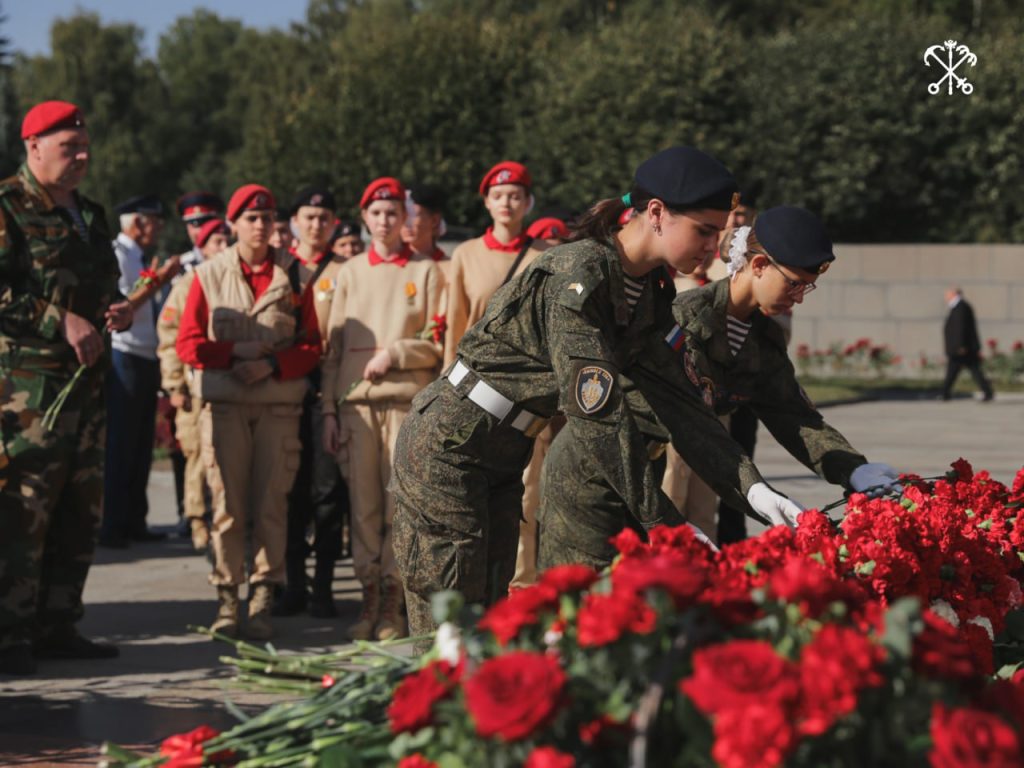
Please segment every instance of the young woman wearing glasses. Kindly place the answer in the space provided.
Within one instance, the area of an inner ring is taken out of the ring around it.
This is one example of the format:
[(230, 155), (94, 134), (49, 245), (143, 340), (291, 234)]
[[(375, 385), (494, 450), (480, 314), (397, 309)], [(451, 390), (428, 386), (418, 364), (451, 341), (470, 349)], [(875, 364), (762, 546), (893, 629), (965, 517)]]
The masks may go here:
[[(798, 460), (826, 480), (853, 491), (877, 494), (898, 489), (898, 472), (887, 464), (870, 463), (836, 430), (827, 424), (797, 382), (780, 327), (768, 318), (800, 304), (834, 260), (832, 245), (820, 220), (802, 208), (783, 206), (763, 211), (753, 226), (727, 231), (725, 240), (730, 277), (677, 296), (672, 306), (675, 325), (665, 340), (678, 350), (687, 379), (709, 408), (720, 416), (748, 404), (776, 439)], [(616, 552), (606, 540), (633, 521), (623, 504), (616, 505), (598, 465), (588, 466), (587, 458), (568, 439), (555, 439), (544, 468), (545, 477), (563, 486), (561, 495), (544, 495), (539, 513), (539, 569), (563, 563), (581, 562), (600, 567), (610, 563)], [(604, 513), (580, 518), (579, 509), (599, 509)], [(565, 490), (566, 476), (577, 486)], [(757, 500), (748, 498), (755, 510)]]

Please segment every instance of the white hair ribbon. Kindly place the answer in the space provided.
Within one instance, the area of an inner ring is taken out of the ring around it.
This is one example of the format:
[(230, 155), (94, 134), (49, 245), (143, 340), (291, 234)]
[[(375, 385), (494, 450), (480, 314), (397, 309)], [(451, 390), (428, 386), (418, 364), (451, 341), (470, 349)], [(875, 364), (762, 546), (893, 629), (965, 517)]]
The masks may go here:
[(735, 231), (731, 240), (728, 255), (728, 273), (731, 279), (748, 264), (746, 256), (747, 250), (747, 239), (752, 227), (748, 226), (742, 226)]

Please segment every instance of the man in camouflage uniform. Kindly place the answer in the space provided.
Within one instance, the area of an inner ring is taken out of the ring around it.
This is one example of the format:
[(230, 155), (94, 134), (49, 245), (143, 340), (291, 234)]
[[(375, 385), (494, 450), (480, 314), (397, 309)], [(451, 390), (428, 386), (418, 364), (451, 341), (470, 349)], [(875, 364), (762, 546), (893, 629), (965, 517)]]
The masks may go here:
[[(118, 656), (117, 648), (90, 641), (77, 633), (74, 624), (83, 616), (82, 591), (93, 554), (95, 538), (101, 515), (105, 419), (102, 385), (110, 354), (102, 329), (125, 329), (131, 325), (131, 307), (117, 293), (118, 269), (102, 207), (75, 192), (88, 166), (89, 139), (80, 110), (65, 102), (45, 102), (28, 111), (22, 127), (27, 159), (17, 174), (0, 183), (0, 448), (0, 673), (30, 674), (36, 670), (33, 655), (45, 658), (101, 658)], [(84, 369), (51, 430), (43, 426), (44, 413), (81, 365)]]

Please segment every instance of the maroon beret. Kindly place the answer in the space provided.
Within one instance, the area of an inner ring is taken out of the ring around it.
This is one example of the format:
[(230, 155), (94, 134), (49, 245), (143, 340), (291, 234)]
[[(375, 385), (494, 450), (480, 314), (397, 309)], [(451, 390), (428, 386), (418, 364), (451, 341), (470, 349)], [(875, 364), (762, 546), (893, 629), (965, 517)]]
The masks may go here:
[(274, 210), (276, 205), (273, 195), (266, 187), (256, 184), (247, 184), (237, 189), (232, 195), (228, 204), (226, 214), (229, 221), (234, 222), (243, 210)]
[(36, 105), (29, 110), (23, 121), (21, 133), (22, 139), (26, 139), (34, 135), (40, 135), (53, 130), (85, 126), (84, 118), (77, 106), (68, 102), (60, 101), (47, 101)]

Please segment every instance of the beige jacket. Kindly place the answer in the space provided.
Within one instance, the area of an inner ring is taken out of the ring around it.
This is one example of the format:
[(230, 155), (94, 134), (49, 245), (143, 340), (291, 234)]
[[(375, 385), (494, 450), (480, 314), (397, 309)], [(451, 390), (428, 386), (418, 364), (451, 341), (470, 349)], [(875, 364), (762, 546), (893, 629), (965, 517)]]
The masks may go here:
[[(429, 338), (421, 338), (440, 308), (442, 280), (439, 268), (431, 259), (415, 256), (403, 266), (385, 263), (371, 266), (365, 253), (345, 262), (339, 271), (328, 323), (328, 347), (322, 370), (323, 413), (334, 413), (340, 401), (355, 403), (388, 400), (409, 402), (420, 389), (438, 376), (443, 346)], [(388, 349), (392, 360), (391, 370), (377, 382), (364, 381), (362, 377), (367, 362), (382, 349)]]
[[(447, 320), (448, 328), (445, 340), (444, 365), (449, 365), (455, 358), (458, 345), (466, 331), (482, 317), (489, 300), (501, 285), (518, 254), (491, 250), (484, 243), (484, 238), (480, 237), (462, 243), (453, 251), (447, 284)], [(531, 247), (524, 256), (515, 273), (521, 273), (539, 254), (540, 250)]]
[[(297, 322), (295, 300), (286, 271), (279, 264), (285, 258), (280, 254), (276, 254), (272, 283), (255, 303), (242, 273), (236, 246), (231, 246), (216, 258), (197, 267), (195, 273), (202, 287), (209, 309), (208, 338), (217, 341), (267, 341), (276, 349), (283, 349), (295, 344)], [(308, 386), (305, 378), (281, 381), (272, 376), (253, 385), (242, 384), (229, 370), (206, 369), (194, 371), (196, 390), (204, 401), (238, 403), (301, 403)]]
[(195, 272), (191, 271), (184, 274), (174, 283), (157, 319), (156, 328), (158, 339), (157, 355), (159, 360), (161, 377), (161, 388), (169, 394), (181, 393), (188, 395), (190, 391), (188, 368), (178, 357), (175, 347), (181, 315), (184, 309), (190, 287), (195, 276)]

